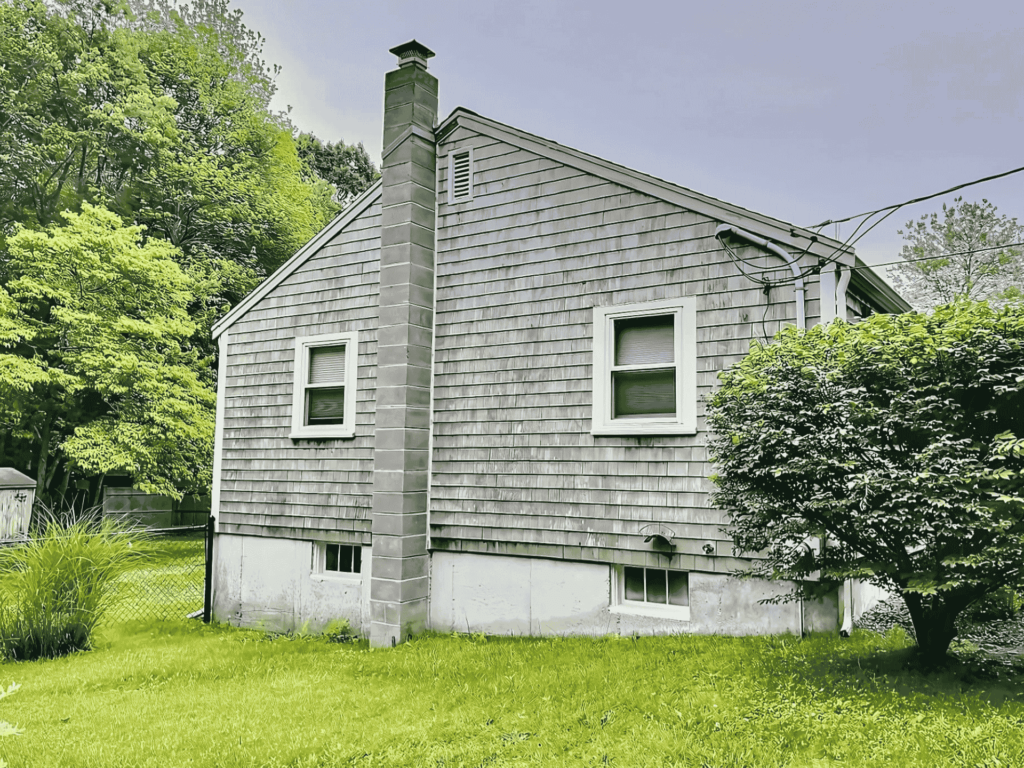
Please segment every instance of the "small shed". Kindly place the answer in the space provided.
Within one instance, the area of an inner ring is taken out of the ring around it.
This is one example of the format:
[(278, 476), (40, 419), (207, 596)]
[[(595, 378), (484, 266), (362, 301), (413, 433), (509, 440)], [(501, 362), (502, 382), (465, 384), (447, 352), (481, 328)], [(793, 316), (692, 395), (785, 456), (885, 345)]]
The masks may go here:
[(27, 535), (35, 493), (36, 481), (16, 469), (0, 466), (0, 541), (20, 539)]

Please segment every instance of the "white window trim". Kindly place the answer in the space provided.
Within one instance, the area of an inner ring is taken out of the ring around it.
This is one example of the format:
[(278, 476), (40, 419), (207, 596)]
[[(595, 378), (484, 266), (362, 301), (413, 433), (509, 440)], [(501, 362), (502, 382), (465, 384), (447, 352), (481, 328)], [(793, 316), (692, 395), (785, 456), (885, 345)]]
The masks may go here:
[[(315, 581), (334, 580), (357, 584), (362, 582), (363, 569), (357, 573), (326, 570), (326, 547), (329, 542), (312, 542), (312, 551), (311, 575)], [(361, 549), (361, 563), (366, 564), (368, 553), (365, 548), (358, 544), (346, 544)]]
[[(591, 435), (691, 435), (697, 433), (696, 342), (696, 300), (692, 297), (593, 308), (593, 402)], [(664, 314), (674, 314), (674, 353), (676, 372), (676, 413), (674, 417), (654, 419), (624, 418), (612, 418), (611, 366), (614, 359), (614, 320)]]
[[(352, 332), (325, 334), (295, 338), (294, 381), (292, 403), (292, 424), (290, 437), (294, 439), (321, 438), (352, 438), (355, 433), (355, 411), (356, 399), (358, 344), (358, 332)], [(345, 343), (346, 354), (345, 379), (342, 383), (345, 389), (344, 423), (340, 425), (304, 425), (305, 399), (305, 392), (308, 382), (310, 348), (333, 346)]]
[[(613, 600), (609, 610), (615, 614), (631, 615), (687, 622), (691, 621), (690, 606), (664, 605), (639, 601), (625, 600), (625, 581), (624, 566), (613, 566)], [(687, 574), (688, 589), (690, 572), (680, 571)], [(658, 570), (679, 570), (667, 568), (654, 568)], [(635, 567), (647, 567), (645, 566), (631, 566)]]
[[(474, 150), (472, 146), (464, 149), (452, 150), (448, 153), (448, 204), (451, 205), (461, 204), (472, 200), (474, 196), (474, 179), (475, 175), (474, 154)], [(454, 192), (454, 160), (456, 154), (463, 154), (468, 151), (469, 173), (469, 182), (468, 195), (462, 197), (456, 198)]]

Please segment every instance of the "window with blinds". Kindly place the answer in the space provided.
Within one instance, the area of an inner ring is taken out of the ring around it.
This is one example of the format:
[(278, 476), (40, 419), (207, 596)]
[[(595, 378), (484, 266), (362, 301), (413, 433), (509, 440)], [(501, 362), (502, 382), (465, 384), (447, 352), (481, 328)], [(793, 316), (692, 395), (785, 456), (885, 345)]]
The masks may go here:
[(309, 348), (309, 366), (305, 402), (305, 425), (337, 425), (344, 424), (346, 345), (314, 347)]
[(449, 203), (453, 203), (471, 199), (473, 195), (473, 150), (470, 148), (462, 151), (452, 152), (449, 156)]
[(674, 314), (621, 319), (614, 321), (614, 361), (611, 370), (613, 417), (653, 418), (674, 416), (676, 412), (676, 387)]
[(296, 338), (295, 372), (291, 435), (292, 439), (342, 437), (354, 437), (358, 335), (355, 331)]
[(696, 300), (690, 296), (674, 299), (594, 308), (593, 401), (591, 433), (596, 435), (693, 434), (696, 430)]

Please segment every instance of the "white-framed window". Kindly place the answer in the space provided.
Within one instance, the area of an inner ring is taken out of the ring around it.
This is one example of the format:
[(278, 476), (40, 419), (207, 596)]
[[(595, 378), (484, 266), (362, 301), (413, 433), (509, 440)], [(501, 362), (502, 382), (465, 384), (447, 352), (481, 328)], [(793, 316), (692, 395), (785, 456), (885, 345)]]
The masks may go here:
[(473, 147), (450, 152), (448, 156), (448, 203), (453, 204), (467, 201), (473, 198), (474, 190), (474, 168)]
[(620, 612), (662, 617), (682, 621), (690, 621), (689, 582), (689, 573), (685, 571), (646, 567), (624, 566), (616, 569), (616, 602), (614, 609)]
[(696, 434), (696, 303), (693, 297), (675, 299), (594, 308), (593, 395), (592, 435)]
[(356, 545), (329, 543), (315, 543), (313, 549), (313, 558), (312, 569), (314, 573), (321, 574), (349, 576), (358, 576), (362, 570), (362, 546)]
[(294, 383), (291, 438), (345, 438), (354, 436), (358, 339), (357, 331), (296, 338)]

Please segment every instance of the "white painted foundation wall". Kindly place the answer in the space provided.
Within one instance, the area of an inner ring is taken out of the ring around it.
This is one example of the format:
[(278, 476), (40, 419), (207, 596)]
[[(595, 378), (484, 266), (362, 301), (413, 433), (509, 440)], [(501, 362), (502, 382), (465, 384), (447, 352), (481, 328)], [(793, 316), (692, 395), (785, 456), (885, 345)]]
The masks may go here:
[[(690, 618), (687, 622), (655, 615), (638, 615), (632, 606), (626, 611), (614, 604), (615, 566), (507, 556), (436, 552), (431, 557), (429, 628), (438, 631), (481, 632), (489, 634), (555, 635), (656, 634), (685, 633), (733, 635), (799, 633), (801, 629), (801, 609), (799, 604), (763, 605), (757, 601), (789, 591), (791, 585), (760, 580), (740, 580), (721, 574), (694, 572), (689, 573)], [(810, 632), (835, 632), (839, 626), (838, 595), (821, 601), (804, 603), (803, 630)]]
[(299, 631), (320, 632), (334, 620), (347, 618), (356, 634), (365, 635), (369, 629), (369, 594), (371, 555), (369, 547), (362, 547), (362, 574), (314, 573), (312, 569), (314, 543), (306, 541), (222, 534), (217, 534), (214, 541), (213, 620), (276, 632)]
[[(619, 607), (613, 593), (618, 577), (617, 566), (508, 556), (434, 552), (431, 557), (428, 629), (432, 630), (542, 636), (547, 635), (665, 634), (684, 633), (730, 635), (800, 633), (801, 611), (799, 604), (761, 605), (757, 601), (789, 590), (789, 585), (756, 580), (740, 580), (721, 574), (689, 572), (689, 621), (644, 613), (633, 606)], [(313, 573), (313, 542), (218, 533), (214, 542), (213, 620), (271, 631), (322, 631), (334, 619), (347, 619), (356, 633), (365, 636), (369, 630), (370, 547), (362, 547), (362, 574), (354, 575)], [(833, 598), (803, 605), (803, 631), (837, 631), (839, 600)]]

